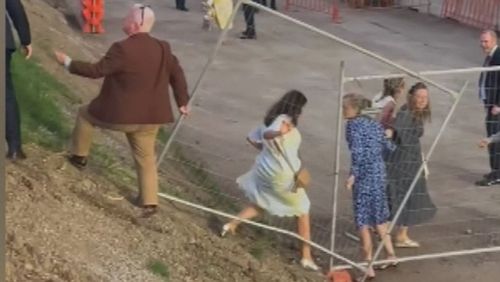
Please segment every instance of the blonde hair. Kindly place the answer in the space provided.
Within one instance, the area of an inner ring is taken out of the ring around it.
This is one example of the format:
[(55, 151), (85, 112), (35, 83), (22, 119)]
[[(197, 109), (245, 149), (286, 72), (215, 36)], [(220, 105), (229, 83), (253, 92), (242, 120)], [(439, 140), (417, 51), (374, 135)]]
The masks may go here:
[(343, 96), (343, 105), (348, 106), (356, 110), (357, 114), (360, 115), (365, 110), (372, 107), (372, 101), (364, 97), (363, 95), (355, 93), (349, 93)]

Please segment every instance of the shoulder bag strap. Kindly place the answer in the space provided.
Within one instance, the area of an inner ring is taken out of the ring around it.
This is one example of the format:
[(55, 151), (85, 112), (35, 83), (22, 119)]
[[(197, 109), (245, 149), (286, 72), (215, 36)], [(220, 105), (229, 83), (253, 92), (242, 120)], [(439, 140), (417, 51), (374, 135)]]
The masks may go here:
[(273, 139), (273, 141), (272, 141), (274, 145), (283, 157), (291, 170), (294, 174), (294, 176), (297, 172), (294, 170), (292, 165), (289, 159), (284, 152), (284, 150), (282, 150), (280, 146), (276, 140), (277, 139)]

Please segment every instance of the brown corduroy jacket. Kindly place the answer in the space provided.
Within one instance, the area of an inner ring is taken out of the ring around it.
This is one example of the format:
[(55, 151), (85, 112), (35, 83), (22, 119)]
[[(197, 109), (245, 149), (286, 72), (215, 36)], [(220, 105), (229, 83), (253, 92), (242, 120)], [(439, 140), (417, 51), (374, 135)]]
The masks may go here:
[(177, 107), (185, 106), (188, 102), (187, 85), (183, 70), (176, 57), (172, 54), (170, 46), (166, 41), (159, 40), (146, 33), (140, 33), (131, 36), (121, 41), (115, 42), (100, 61), (94, 64), (78, 61), (72, 61), (68, 68), (71, 73), (90, 78), (104, 78), (100, 93), (89, 105), (88, 110), (89, 114), (102, 122), (114, 124), (162, 124), (172, 122), (174, 118), (169, 93), (169, 86), (172, 87)]

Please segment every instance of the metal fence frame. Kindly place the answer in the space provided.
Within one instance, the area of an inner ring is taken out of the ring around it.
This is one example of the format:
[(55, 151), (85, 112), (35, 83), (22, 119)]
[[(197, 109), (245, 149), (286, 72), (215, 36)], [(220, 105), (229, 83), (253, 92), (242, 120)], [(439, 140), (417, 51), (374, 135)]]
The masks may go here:
[[(432, 143), (431, 148), (425, 156), (424, 160), (412, 182), (410, 187), (394, 217), (393, 221), (390, 224), (387, 232), (390, 234), (394, 227), (420, 176), (423, 172), (425, 166), (431, 157), (435, 148), (447, 127), (450, 120), (453, 115), (460, 100), (467, 87), (469, 82), (466, 81), (458, 95), (453, 97), (453, 103)], [(420, 260), (459, 256), (488, 253), (500, 252), (500, 246), (493, 246), (493, 247), (462, 250), (436, 253), (398, 258), (398, 262), (418, 261)], [(349, 82), (356, 82), (367, 81), (377, 79), (408, 77), (409, 75), (405, 73), (376, 75), (369, 75), (353, 77), (345, 77), (344, 63), (341, 63), (340, 68), (341, 69), (339, 94), (343, 97), (344, 93), (345, 84)], [(500, 66), (492, 67), (478, 67), (455, 69), (427, 71), (418, 72), (418, 76), (435, 76), (455, 74), (474, 73), (500, 71)], [(372, 266), (391, 262), (387, 260), (377, 260), (383, 247), (382, 240), (378, 245), (371, 261), (367, 262), (359, 262), (357, 265), (370, 267)], [(336, 205), (337, 197), (334, 197), (332, 224), (337, 218)], [(341, 124), (339, 123), (337, 131), (337, 140), (342, 140), (342, 135)], [(344, 265), (339, 265), (331, 268), (335, 270), (347, 269), (351, 267)], [(341, 165), (338, 156), (335, 169), (337, 177)], [(339, 181), (335, 180), (334, 194), (337, 195), (339, 187)], [(332, 234), (332, 239), (331, 250), (335, 251), (335, 234)], [(361, 281), (364, 281), (368, 278), (366, 273)], [(333, 224), (331, 232), (335, 232), (335, 227)], [(336, 149), (339, 152), (339, 142)], [(341, 106), (339, 111), (342, 111)]]

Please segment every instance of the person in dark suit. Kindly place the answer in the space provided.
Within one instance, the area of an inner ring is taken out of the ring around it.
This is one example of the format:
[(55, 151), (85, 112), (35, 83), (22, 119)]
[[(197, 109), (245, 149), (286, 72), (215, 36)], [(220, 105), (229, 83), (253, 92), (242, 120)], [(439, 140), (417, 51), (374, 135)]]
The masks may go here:
[[(255, 13), (258, 12), (258, 9), (254, 7), (249, 5), (243, 4), (244, 19), (245, 19), (246, 26), (246, 30), (242, 32), (241, 39), (256, 39), (255, 20)], [(261, 4), (263, 0), (251, 0), (254, 2)]]
[[(486, 126), (487, 136), (489, 137), (500, 131), (500, 71), (492, 71), (490, 72), (481, 72), (479, 80), (479, 97), (483, 103), (486, 111)], [(483, 66), (500, 66), (500, 51), (497, 45), (497, 35), (495, 31), (491, 30), (486, 30), (481, 33), (480, 42), (482, 48), (486, 55)], [(476, 185), (481, 186), (492, 186), (490, 185), (500, 184), (500, 143), (495, 142), (488, 145), (490, 167), (491, 169), (490, 173), (484, 175), (482, 179), (476, 182)]]
[[(249, 5), (243, 4), (244, 19), (245, 19), (246, 26), (246, 30), (242, 32), (241, 39), (256, 39), (255, 18), (255, 13), (258, 13), (258, 9), (254, 7)], [(251, 0), (254, 2), (260, 4), (264, 6), (267, 6), (267, 0)], [(275, 0), (271, 0), (270, 3), (270, 8), (274, 10), (276, 10), (276, 2)]]
[(26, 156), (22, 149), (19, 108), (16, 97), (10, 69), (12, 55), (16, 50), (16, 46), (11, 24), (8, 18), (10, 18), (19, 37), (23, 52), (26, 59), (30, 58), (32, 54), (30, 26), (23, 6), (20, 0), (6, 0), (6, 5), (5, 24), (6, 28), (5, 35), (6, 57), (6, 91), (5, 95), (6, 139), (8, 146), (7, 158), (12, 160), (25, 159)]
[(147, 217), (155, 213), (158, 203), (158, 179), (156, 163), (155, 141), (161, 125), (174, 121), (169, 94), (169, 86), (172, 87), (175, 100), (181, 114), (188, 115), (187, 103), (189, 99), (186, 80), (182, 69), (168, 42), (154, 38), (149, 33), (153, 26), (155, 18), (153, 10), (146, 5), (134, 4), (123, 22), (123, 30), (127, 35), (126, 39), (113, 43), (103, 58), (95, 64), (73, 60), (63, 52), (55, 51), (57, 61), (66, 67), (70, 73), (89, 78), (104, 78), (99, 95), (88, 104), (80, 109), (72, 137), (71, 155), (67, 158), (73, 166), (82, 169), (86, 167), (91, 145), (94, 127), (117, 131), (125, 133), (131, 147), (136, 166), (139, 188), (138, 200), (144, 209), (143, 216)]

